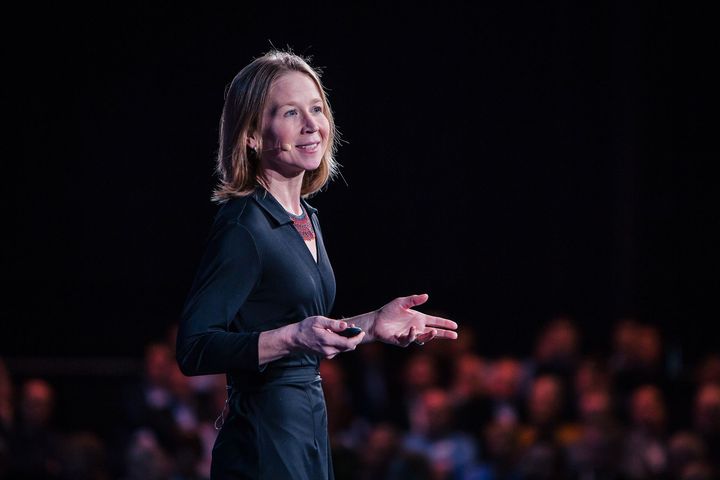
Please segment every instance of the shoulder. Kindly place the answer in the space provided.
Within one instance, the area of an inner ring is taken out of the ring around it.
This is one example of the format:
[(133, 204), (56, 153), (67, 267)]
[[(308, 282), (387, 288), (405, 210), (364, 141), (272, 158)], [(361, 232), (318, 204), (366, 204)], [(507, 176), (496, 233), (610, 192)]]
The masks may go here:
[(252, 209), (254, 202), (252, 195), (233, 198), (222, 204), (217, 213), (215, 219), (215, 224), (239, 223), (240, 219), (245, 215), (248, 208)]
[(214, 225), (214, 229), (221, 229), (233, 225), (242, 227), (251, 232), (255, 232), (267, 222), (262, 210), (259, 206), (254, 194), (250, 195), (231, 199), (224, 203), (220, 208), (215, 216)]
[(241, 239), (254, 243), (252, 230), (246, 226), (248, 216), (252, 216), (252, 210), (255, 209), (252, 196), (245, 196), (231, 199), (223, 203), (219, 208), (214, 218), (210, 233), (210, 242), (224, 241), (237, 241)]

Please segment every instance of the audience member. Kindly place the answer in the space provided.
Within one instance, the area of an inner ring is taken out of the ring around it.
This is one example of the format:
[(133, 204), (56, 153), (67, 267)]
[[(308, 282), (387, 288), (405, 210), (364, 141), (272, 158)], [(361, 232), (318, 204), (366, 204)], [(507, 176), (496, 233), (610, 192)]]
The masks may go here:
[(489, 377), (488, 388), (489, 395), (492, 402), (492, 414), (493, 418), (505, 421), (520, 421), (522, 384), (526, 379), (520, 361), (511, 357), (505, 357), (495, 361), (491, 364)]
[[(407, 451), (402, 446), (402, 434), (395, 426), (389, 423), (379, 423), (372, 428), (363, 447), (358, 450), (359, 461), (357, 470), (350, 473), (346, 478), (354, 478), (358, 480), (435, 480), (429, 460), (423, 454)], [(343, 477), (336, 475), (338, 480)]]
[(662, 392), (655, 385), (644, 385), (637, 388), (632, 394), (630, 407), (631, 428), (625, 435), (621, 471), (627, 479), (646, 479), (663, 478), (668, 470), (668, 455), (665, 435), (666, 421), (666, 410)]
[(476, 453), (476, 446), (472, 438), (455, 429), (452, 405), (448, 394), (443, 389), (429, 389), (422, 393), (412, 406), (410, 413), (411, 424), (410, 431), (405, 437), (403, 444), (406, 450), (424, 455), (429, 461), (433, 471), (435, 480), (462, 479), (467, 470), (474, 464)]
[(518, 464), (518, 460), (520, 456), (519, 435), (519, 428), (514, 419), (507, 417), (503, 417), (492, 420), (483, 430), (483, 437), (481, 461), (475, 466), (469, 469), (464, 480), (524, 480)]
[(558, 316), (547, 324), (540, 333), (536, 341), (533, 359), (535, 375), (550, 373), (560, 377), (566, 384), (573, 375), (578, 362), (579, 348), (579, 332), (573, 320), (567, 316)]
[(576, 478), (614, 479), (618, 477), (621, 449), (622, 432), (615, 418), (612, 396), (608, 390), (598, 389), (584, 392), (580, 398), (581, 431), (578, 439), (568, 447), (568, 466)]
[(449, 389), (450, 398), (458, 417), (463, 420), (457, 425), (460, 430), (475, 437), (476, 442), (480, 442), (482, 429), (492, 417), (493, 412), (492, 403), (488, 394), (490, 379), (490, 368), (484, 359), (473, 353), (467, 352), (457, 357), (454, 366), (452, 383)]
[(79, 432), (64, 436), (60, 445), (58, 458), (59, 468), (59, 477), (63, 480), (107, 480), (111, 479), (107, 466), (106, 451), (104, 443), (96, 434), (88, 432)]
[(708, 456), (707, 457), (714, 469), (720, 471), (720, 385), (715, 383), (701, 384), (697, 392), (694, 405), (694, 426), (695, 430), (702, 438), (707, 449)]
[(52, 420), (55, 406), (55, 391), (49, 383), (41, 379), (29, 379), (22, 384), (19, 406), (19, 419), (11, 439), (10, 468), (10, 478), (34, 479), (57, 478), (59, 473), (58, 451), (60, 444), (60, 437), (52, 424)]
[(672, 479), (678, 479), (687, 478), (686, 472), (695, 470), (697, 465), (707, 465), (707, 450), (702, 439), (697, 433), (690, 431), (679, 431), (672, 436), (669, 441), (668, 452), (668, 469), (669, 473), (668, 477)]

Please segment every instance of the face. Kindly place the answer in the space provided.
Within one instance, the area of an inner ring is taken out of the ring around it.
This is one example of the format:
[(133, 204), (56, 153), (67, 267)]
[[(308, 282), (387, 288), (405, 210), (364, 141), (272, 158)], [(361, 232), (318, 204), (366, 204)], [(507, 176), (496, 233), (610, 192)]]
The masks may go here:
[[(264, 171), (269, 174), (276, 173), (288, 178), (300, 175), (305, 171), (311, 171), (317, 169), (328, 146), (329, 124), (320, 92), (316, 84), (308, 75), (298, 72), (289, 72), (276, 79), (268, 93), (261, 132), (263, 151), (261, 157), (261, 164)], [(250, 147), (256, 146), (256, 136), (249, 139)], [(282, 146), (289, 146), (286, 152)]]

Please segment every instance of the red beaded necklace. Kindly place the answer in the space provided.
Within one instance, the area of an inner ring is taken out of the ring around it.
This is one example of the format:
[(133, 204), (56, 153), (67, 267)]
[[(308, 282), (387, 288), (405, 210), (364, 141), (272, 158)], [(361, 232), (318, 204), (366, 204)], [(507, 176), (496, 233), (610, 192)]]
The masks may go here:
[(288, 212), (289, 215), (293, 222), (295, 228), (305, 241), (309, 241), (314, 240), (315, 236), (314, 232), (310, 218), (305, 209), (301, 207), (302, 209), (302, 215), (295, 215)]

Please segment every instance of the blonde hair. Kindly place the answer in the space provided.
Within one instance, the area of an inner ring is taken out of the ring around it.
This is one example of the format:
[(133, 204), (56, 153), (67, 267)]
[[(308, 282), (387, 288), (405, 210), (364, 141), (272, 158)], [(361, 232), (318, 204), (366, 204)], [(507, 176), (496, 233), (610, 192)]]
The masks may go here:
[[(212, 194), (212, 201), (224, 202), (234, 197), (245, 196), (251, 193), (258, 186), (263, 184), (263, 173), (260, 164), (260, 155), (247, 146), (247, 137), (262, 127), (262, 117), (268, 93), (274, 81), (285, 73), (296, 71), (308, 75), (318, 87), (323, 105), (324, 112), (329, 124), (328, 147), (318, 168), (304, 173), (301, 191), (303, 198), (314, 194), (327, 184), (338, 173), (338, 165), (334, 158), (337, 147), (338, 136), (325, 90), (320, 80), (320, 73), (310, 66), (307, 60), (291, 52), (285, 51), (273, 50), (251, 62), (236, 75), (227, 90), (220, 123), (219, 146), (216, 169), (219, 176), (219, 183)], [(257, 152), (263, 152), (262, 140), (258, 139)]]

